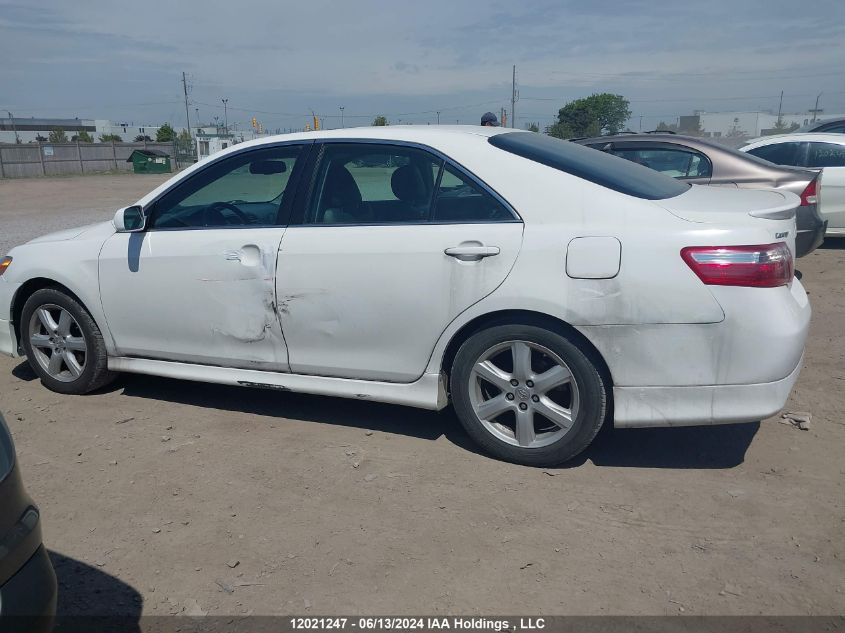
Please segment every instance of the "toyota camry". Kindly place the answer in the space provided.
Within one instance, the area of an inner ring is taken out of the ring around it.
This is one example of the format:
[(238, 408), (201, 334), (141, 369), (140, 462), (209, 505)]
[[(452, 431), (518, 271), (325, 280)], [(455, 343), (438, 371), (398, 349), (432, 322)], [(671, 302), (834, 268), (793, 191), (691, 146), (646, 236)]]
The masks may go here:
[(800, 369), (810, 316), (808, 299), (793, 270), (798, 196), (786, 191), (730, 189), (690, 185), (621, 158), (539, 134), (495, 128), (398, 126), (335, 130), (270, 137), (230, 147), (187, 169), (114, 216), (113, 221), (45, 236), (13, 249), (0, 263), (0, 352), (25, 357), (46, 387), (62, 394), (85, 394), (125, 372), (393, 403), (438, 410), (452, 404), (467, 432), (487, 452), (508, 461), (542, 466), (562, 463), (586, 449), (604, 423), (620, 427), (691, 425), (757, 421), (783, 407)]

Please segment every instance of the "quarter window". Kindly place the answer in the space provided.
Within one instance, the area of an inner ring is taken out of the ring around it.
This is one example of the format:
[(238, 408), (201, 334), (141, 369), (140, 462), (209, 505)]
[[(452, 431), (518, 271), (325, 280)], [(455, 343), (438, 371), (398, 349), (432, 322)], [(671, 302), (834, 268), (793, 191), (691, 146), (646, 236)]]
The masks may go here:
[(153, 215), (153, 228), (187, 228), (233, 226), (269, 226), (278, 224), (279, 212), (287, 198), (286, 194), (297, 159), (301, 152), (301, 146), (286, 146), (246, 152), (213, 164), (163, 196), (155, 204)]
[(502, 204), (487, 192), (461, 174), (450, 165), (446, 165), (442, 175), (436, 201), (434, 217), (434, 222), (467, 223), (509, 221), (514, 219), (512, 213)]
[(775, 164), (791, 166), (797, 166), (799, 161), (800, 142), (786, 142), (782, 143), (772, 143), (748, 150), (748, 153), (773, 163)]
[(831, 143), (811, 142), (809, 145), (807, 163), (807, 167), (840, 167), (845, 166), (845, 145)]

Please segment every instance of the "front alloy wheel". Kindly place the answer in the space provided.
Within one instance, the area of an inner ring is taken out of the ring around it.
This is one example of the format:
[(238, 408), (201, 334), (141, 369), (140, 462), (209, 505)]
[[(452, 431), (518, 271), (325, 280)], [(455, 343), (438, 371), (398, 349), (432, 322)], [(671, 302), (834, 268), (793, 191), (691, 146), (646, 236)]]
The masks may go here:
[(70, 382), (80, 377), (84, 371), (88, 354), (88, 350), (85, 338), (80, 326), (68, 310), (53, 304), (46, 304), (39, 307), (31, 316), (28, 333), (34, 359), (51, 378), (63, 382)]
[(108, 358), (104, 340), (98, 326), (89, 313), (76, 297), (63, 289), (50, 287), (37, 290), (24, 302), (21, 314), (21, 342), (31, 367), (49, 389), (63, 394), (83, 394), (98, 389), (114, 379), (115, 375), (107, 368)]

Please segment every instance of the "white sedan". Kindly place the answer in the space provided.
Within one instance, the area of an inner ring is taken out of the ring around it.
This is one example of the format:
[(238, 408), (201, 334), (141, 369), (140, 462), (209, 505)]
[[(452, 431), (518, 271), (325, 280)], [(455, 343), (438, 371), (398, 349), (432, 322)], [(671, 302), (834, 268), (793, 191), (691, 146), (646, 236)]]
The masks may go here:
[(762, 137), (752, 141), (740, 150), (776, 164), (821, 169), (820, 186), (818, 197), (819, 211), (828, 224), (826, 234), (845, 236), (845, 134), (833, 133), (811, 133), (801, 134), (793, 133)]
[(107, 384), (118, 371), (386, 402), (438, 410), (452, 403), (468, 433), (488, 452), (506, 460), (533, 465), (556, 465), (585, 450), (605, 422), (621, 427), (689, 425), (755, 421), (774, 414), (783, 406), (799, 372), (811, 313), (806, 294), (793, 272), (796, 196), (788, 192), (740, 190), (689, 185), (620, 158), (538, 134), (491, 128), (403, 126), (329, 131), (279, 136), (238, 145), (194, 165), (114, 216), (113, 222), (52, 234), (13, 249), (0, 265), (0, 352), (25, 356), (46, 387), (64, 394), (83, 394)]

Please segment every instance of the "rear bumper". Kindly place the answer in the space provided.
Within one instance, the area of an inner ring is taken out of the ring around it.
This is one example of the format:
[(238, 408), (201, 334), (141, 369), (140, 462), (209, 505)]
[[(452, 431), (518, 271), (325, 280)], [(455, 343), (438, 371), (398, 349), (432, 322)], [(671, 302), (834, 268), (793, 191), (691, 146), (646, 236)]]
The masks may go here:
[(12, 322), (6, 320), (0, 319), (0, 354), (14, 357), (17, 356), (17, 343)]
[(5, 630), (38, 633), (51, 631), (56, 610), (57, 596), (57, 579), (45, 548), (41, 546), (19, 571), (0, 588), (0, 630)]
[(796, 238), (796, 257), (802, 257), (812, 252), (822, 244), (827, 230), (828, 221), (825, 220), (820, 222), (818, 227), (804, 229), (798, 228)]
[(687, 426), (753, 422), (767, 418), (779, 412), (784, 406), (800, 372), (804, 357), (786, 378), (772, 382), (742, 385), (715, 385), (660, 387), (614, 387), (614, 426), (619, 428), (633, 427)]

